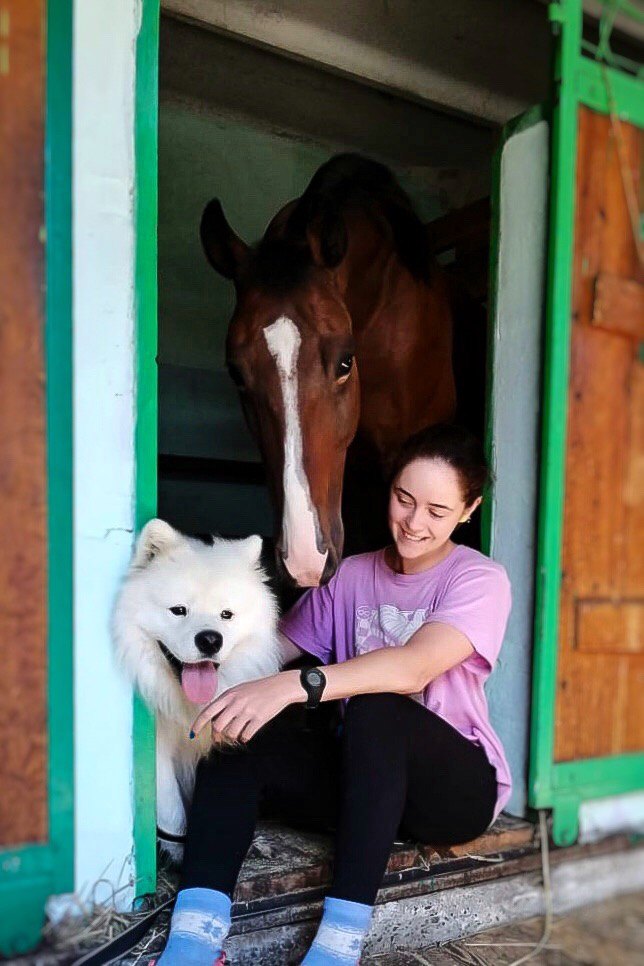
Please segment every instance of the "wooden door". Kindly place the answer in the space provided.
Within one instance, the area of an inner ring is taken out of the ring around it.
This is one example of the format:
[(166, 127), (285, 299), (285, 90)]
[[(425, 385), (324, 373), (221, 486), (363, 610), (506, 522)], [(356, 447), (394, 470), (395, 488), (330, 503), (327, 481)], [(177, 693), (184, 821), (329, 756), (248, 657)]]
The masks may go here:
[(43, 302), (44, 280), (43, 226), (44, 144), (44, 0), (25, 0), (0, 9), (2, 44), (0, 177), (0, 273), (2, 293), (0, 300), (0, 467), (0, 528), (2, 548), (0, 555), (0, 663), (3, 680), (3, 697), (0, 706), (1, 785), (0, 806), (0, 847), (44, 842), (48, 832), (47, 797), (47, 678), (46, 627), (47, 561), (44, 321)]
[(0, 665), (2, 669), (0, 723), (0, 954), (12, 955), (29, 949), (39, 938), (47, 896), (73, 890), (72, 597), (71, 324), (71, 95), (72, 7), (68, 0), (0, 0), (0, 373)]
[(561, 762), (615, 755), (644, 750), (644, 441), (644, 275), (639, 222), (643, 187), (644, 131), (583, 106), (579, 108), (570, 369), (569, 385), (555, 735), (555, 760)]

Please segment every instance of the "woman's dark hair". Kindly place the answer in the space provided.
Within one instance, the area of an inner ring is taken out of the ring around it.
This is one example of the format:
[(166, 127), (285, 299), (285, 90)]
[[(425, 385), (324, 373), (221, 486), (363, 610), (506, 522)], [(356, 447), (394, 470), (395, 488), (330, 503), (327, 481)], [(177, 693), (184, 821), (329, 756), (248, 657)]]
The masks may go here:
[(458, 474), (464, 499), (466, 506), (470, 506), (473, 501), (483, 495), (485, 489), (492, 481), (492, 474), (486, 459), (482, 444), (470, 431), (456, 425), (441, 423), (424, 428), (408, 438), (395, 455), (390, 466), (389, 483), (393, 483), (406, 466), (417, 459), (439, 459), (450, 465)]

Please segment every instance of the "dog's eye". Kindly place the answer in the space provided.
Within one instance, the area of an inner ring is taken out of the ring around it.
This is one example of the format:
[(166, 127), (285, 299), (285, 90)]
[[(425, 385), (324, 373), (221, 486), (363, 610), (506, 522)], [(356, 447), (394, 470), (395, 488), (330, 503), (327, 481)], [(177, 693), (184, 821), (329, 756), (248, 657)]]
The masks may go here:
[(187, 615), (187, 608), (182, 605), (179, 605), (168, 608), (173, 615), (182, 617)]
[(231, 611), (226, 609), (221, 612), (220, 617), (224, 620), (228, 620), (232, 619), (233, 615)]

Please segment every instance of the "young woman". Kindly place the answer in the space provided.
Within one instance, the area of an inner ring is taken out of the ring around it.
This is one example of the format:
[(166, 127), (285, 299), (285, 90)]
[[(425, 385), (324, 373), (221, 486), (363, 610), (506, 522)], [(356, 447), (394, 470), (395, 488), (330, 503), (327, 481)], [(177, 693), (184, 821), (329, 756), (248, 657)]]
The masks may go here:
[[(465, 431), (451, 426), (435, 426), (418, 433), (403, 445), (392, 474), (388, 518), (393, 543), (383, 550), (345, 559), (328, 585), (307, 592), (280, 622), (287, 654), (294, 658), (304, 651), (320, 659), (325, 669), (291, 670), (230, 689), (205, 709), (194, 722), (195, 733), (207, 726), (245, 744), (239, 752), (213, 752), (199, 766), (189, 822), (181, 887), (173, 914), (170, 937), (159, 966), (224, 963), (223, 946), (229, 928), (232, 893), (255, 827), (260, 803), (267, 803), (287, 821), (337, 829), (334, 877), (319, 930), (302, 966), (348, 966), (356, 964), (395, 837), (437, 844), (455, 844), (473, 839), (489, 826), (510, 796), (510, 774), (501, 745), (489, 723), (484, 686), (500, 650), (510, 609), (510, 585), (503, 567), (476, 551), (451, 541), (456, 526), (467, 523), (481, 501), (489, 475), (480, 443)], [(341, 735), (292, 730), (282, 713), (288, 705), (306, 702), (309, 707), (340, 699), (345, 702)]]

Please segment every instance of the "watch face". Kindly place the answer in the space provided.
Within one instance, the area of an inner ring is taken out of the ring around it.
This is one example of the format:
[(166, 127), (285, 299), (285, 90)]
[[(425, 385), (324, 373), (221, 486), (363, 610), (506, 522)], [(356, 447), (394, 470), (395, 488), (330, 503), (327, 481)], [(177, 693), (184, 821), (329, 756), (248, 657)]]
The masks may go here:
[(310, 683), (314, 686), (320, 685), (323, 680), (321, 673), (314, 669), (311, 669), (308, 673), (308, 679)]

